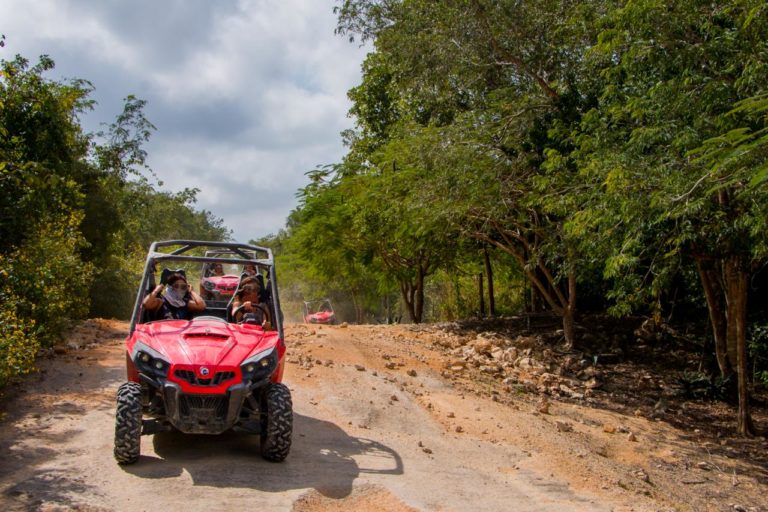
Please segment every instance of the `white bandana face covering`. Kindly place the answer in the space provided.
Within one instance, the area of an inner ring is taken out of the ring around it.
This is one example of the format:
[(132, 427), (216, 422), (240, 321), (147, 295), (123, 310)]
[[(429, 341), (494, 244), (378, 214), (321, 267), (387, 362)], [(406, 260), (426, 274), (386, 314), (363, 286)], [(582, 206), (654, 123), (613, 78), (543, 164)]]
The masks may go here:
[(176, 290), (172, 287), (170, 285), (166, 285), (164, 295), (169, 304), (175, 307), (182, 307), (187, 303), (183, 300), (186, 294), (186, 291)]

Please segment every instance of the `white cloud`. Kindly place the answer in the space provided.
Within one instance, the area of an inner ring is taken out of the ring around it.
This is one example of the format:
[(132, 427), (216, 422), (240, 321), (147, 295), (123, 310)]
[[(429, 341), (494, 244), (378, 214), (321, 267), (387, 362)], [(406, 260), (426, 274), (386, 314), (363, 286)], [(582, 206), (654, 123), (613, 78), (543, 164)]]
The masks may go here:
[(134, 69), (138, 62), (138, 56), (134, 45), (122, 40), (113, 33), (99, 19), (82, 15), (72, 9), (70, 3), (47, 0), (32, 2), (24, 0), (8, 0), (3, 4), (4, 18), (11, 18), (3, 30), (7, 37), (9, 48), (18, 49), (31, 48), (33, 53), (25, 56), (31, 60), (42, 54), (50, 54), (55, 60), (56, 52), (61, 49), (62, 44), (81, 54), (85, 60), (97, 62), (119, 63), (127, 69)]
[(239, 98), (246, 101), (256, 92), (275, 83), (289, 81), (311, 90), (336, 91), (359, 74), (360, 50), (333, 34), (335, 20), (332, 13), (333, 2), (243, 0), (239, 2), (235, 12), (213, 18), (209, 38), (200, 40), (176, 65), (156, 70), (150, 77), (159, 91), (173, 101), (185, 102), (204, 96), (224, 98)]
[(199, 188), (198, 206), (223, 218), (227, 226), (234, 230), (235, 239), (243, 241), (276, 232), (284, 226), (287, 215), (298, 204), (295, 195), (298, 189), (306, 184), (304, 173), (321, 164), (339, 160), (342, 155), (341, 149), (334, 144), (323, 145), (319, 144), (302, 147), (298, 155), (281, 149), (267, 150), (246, 146), (236, 146), (223, 142), (214, 142), (191, 139), (166, 141), (162, 147), (154, 147), (150, 153), (150, 164), (169, 189), (180, 190), (186, 187)]
[[(366, 51), (333, 34), (335, 23), (332, 0), (231, 0), (212, 2), (206, 0), (107, 2), (79, 0), (6, 0), (3, 7), (4, 31), (8, 38), (5, 58), (18, 51), (32, 60), (40, 53), (48, 53), (58, 64), (58, 76), (85, 78), (93, 81), (101, 107), (92, 117), (108, 121), (117, 114), (118, 101), (130, 93), (147, 100), (146, 116), (159, 127), (148, 146), (150, 164), (171, 191), (190, 186), (200, 188), (198, 206), (214, 213), (243, 240), (277, 232), (296, 203), (295, 192), (306, 183), (304, 173), (320, 165), (339, 161), (343, 154), (339, 132), (353, 124), (346, 116), (349, 107), (346, 91), (360, 81), (360, 65)], [(259, 210), (257, 227), (249, 208)]]
[(337, 137), (344, 120), (343, 115), (348, 107), (345, 100), (330, 93), (318, 93), (306, 90), (298, 84), (286, 84), (280, 87), (275, 87), (265, 91), (262, 100), (263, 113), (269, 130), (283, 140), (287, 139), (294, 142), (301, 142), (302, 146), (310, 145), (315, 141), (327, 139), (330, 131), (335, 133)]

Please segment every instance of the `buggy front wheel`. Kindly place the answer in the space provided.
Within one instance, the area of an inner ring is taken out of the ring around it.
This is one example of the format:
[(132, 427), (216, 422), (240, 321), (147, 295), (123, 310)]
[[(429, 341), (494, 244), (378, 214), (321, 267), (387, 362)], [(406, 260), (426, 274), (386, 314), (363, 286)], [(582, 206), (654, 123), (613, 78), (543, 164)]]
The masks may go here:
[(286, 458), (290, 450), (292, 439), (292, 427), (293, 423), (292, 404), (290, 391), (284, 384), (279, 383), (269, 385), (264, 394), (262, 413), (266, 413), (266, 419), (262, 422), (261, 453), (263, 458), (272, 462), (281, 462)]
[(142, 425), (142, 393), (140, 383), (128, 382), (121, 385), (117, 393), (117, 403), (114, 448), (114, 456), (119, 464), (131, 464), (138, 460), (140, 453), (140, 441)]

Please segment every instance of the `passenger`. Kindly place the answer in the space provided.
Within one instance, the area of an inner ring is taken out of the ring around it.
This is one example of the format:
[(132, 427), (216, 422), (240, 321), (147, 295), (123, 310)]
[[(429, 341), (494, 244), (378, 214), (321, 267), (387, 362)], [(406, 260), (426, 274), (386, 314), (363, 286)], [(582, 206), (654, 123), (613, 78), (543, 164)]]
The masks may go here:
[(154, 314), (155, 319), (179, 319), (186, 320), (191, 319), (193, 313), (202, 312), (206, 307), (205, 301), (191, 289), (183, 275), (177, 273), (169, 277), (166, 285), (159, 284), (144, 300), (143, 305), (144, 309)]
[(232, 305), (232, 316), (237, 323), (254, 323), (261, 326), (266, 330), (271, 328), (271, 320), (268, 307), (260, 301), (261, 289), (259, 281), (256, 277), (248, 277), (243, 279), (237, 292), (235, 293)]
[(253, 277), (257, 275), (257, 270), (255, 265), (253, 264), (247, 264), (245, 265), (244, 266), (243, 273), (244, 277)]
[(223, 267), (221, 263), (215, 263), (213, 264), (212, 275), (217, 277), (224, 276), (224, 272)]

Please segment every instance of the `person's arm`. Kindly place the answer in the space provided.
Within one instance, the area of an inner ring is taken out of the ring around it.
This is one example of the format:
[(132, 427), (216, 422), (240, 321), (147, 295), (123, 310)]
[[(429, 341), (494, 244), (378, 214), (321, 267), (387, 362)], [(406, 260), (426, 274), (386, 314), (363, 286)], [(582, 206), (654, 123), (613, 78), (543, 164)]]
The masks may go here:
[(268, 306), (263, 303), (259, 303), (258, 306), (264, 313), (264, 321), (262, 322), (262, 326), (264, 330), (272, 330), (271, 313)]
[(244, 312), (252, 311), (250, 301), (241, 302), (239, 299), (234, 299), (232, 306), (232, 314), (235, 321), (239, 322)]
[(158, 285), (153, 291), (144, 298), (143, 302), (143, 306), (145, 310), (153, 311), (157, 310), (161, 306), (163, 301), (160, 292), (164, 289), (163, 285)]
[(206, 303), (199, 294), (190, 289), (189, 293), (191, 297), (187, 304), (188, 310), (191, 312), (202, 312), (206, 307)]

